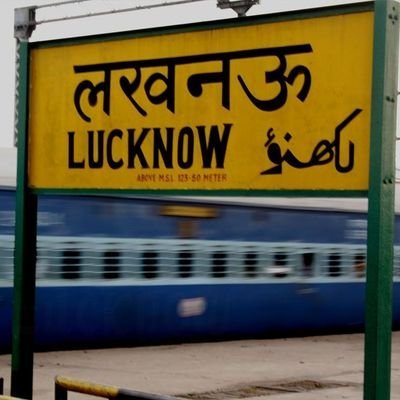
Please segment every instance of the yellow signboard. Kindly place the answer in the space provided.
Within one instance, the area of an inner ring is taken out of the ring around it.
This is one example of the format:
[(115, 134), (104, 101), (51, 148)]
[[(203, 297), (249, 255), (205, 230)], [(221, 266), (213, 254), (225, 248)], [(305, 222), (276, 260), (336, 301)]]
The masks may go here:
[(120, 38), (70, 43), (36, 45), (31, 51), (30, 77), (29, 164), (29, 186), (33, 188), (88, 189), (179, 189), (246, 190), (364, 190), (368, 188), (372, 59), (373, 13), (367, 11), (272, 22), (268, 20), (205, 28), (190, 31), (176, 29), (159, 35), (152, 33)]

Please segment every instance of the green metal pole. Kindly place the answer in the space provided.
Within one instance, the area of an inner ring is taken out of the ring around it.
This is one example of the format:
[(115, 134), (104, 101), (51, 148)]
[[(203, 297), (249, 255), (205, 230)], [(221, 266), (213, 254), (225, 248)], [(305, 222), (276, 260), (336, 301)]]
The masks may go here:
[(14, 293), (12, 359), (11, 384), (11, 396), (31, 399), (33, 390), (33, 353), (34, 331), (35, 296), (36, 246), (37, 200), (37, 196), (29, 190), (27, 176), (28, 141), (27, 137), (28, 115), (29, 81), (29, 44), (25, 41), (17, 41), (18, 62), (17, 67), (18, 78), (17, 115), (18, 143), (17, 176), (16, 205), (15, 245), (14, 262)]
[(393, 254), (395, 174), (395, 145), (397, 88), (399, 17), (398, 3), (387, 0), (376, 0), (375, 3), (372, 108), (369, 193), (368, 222), (368, 231), (366, 307), (364, 384), (364, 400), (390, 400), (391, 360), (392, 303)]

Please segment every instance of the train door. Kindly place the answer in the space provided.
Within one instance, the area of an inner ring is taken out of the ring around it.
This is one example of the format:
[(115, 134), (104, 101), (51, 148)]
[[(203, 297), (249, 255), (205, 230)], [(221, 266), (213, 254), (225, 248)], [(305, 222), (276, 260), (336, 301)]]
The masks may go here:
[(303, 248), (298, 251), (296, 259), (297, 269), (296, 273), (297, 279), (297, 284), (296, 291), (297, 295), (303, 298), (308, 298), (313, 302), (319, 290), (316, 284), (315, 284), (320, 273), (320, 256), (316, 250), (311, 248)]

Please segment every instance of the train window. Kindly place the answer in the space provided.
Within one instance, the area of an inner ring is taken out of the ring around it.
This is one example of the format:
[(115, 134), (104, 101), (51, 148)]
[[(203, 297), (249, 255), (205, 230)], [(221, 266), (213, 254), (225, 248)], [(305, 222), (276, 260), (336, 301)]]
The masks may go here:
[(105, 251), (103, 255), (104, 263), (103, 275), (103, 279), (116, 279), (120, 278), (120, 269), (119, 265), (120, 261), (120, 253), (117, 251)]
[(341, 258), (340, 254), (334, 254), (334, 253), (329, 255), (328, 260), (328, 275), (332, 277), (336, 277), (341, 275), (341, 268), (340, 266), (341, 262)]
[(275, 253), (274, 256), (274, 267), (272, 268), (272, 272), (275, 277), (282, 278), (288, 276), (289, 270), (287, 266), (288, 258), (287, 254), (285, 253)]
[(357, 254), (356, 254), (354, 258), (354, 271), (357, 277), (363, 277), (365, 276), (366, 264), (365, 255), (361, 253)]
[(400, 276), (400, 255), (396, 250), (394, 254), (393, 272), (396, 277)]
[(80, 252), (77, 250), (69, 249), (63, 251), (62, 279), (80, 279)]
[(249, 278), (256, 277), (257, 275), (257, 253), (253, 252), (249, 252), (245, 253), (244, 261), (245, 271), (245, 276)]
[(303, 253), (302, 256), (302, 262), (303, 270), (302, 270), (304, 278), (305, 277), (309, 277), (313, 276), (314, 270), (313, 272), (313, 267), (315, 255), (314, 253)]
[(142, 255), (143, 277), (147, 279), (152, 279), (157, 278), (158, 274), (158, 253), (155, 251), (146, 251), (142, 253)]
[(187, 278), (192, 276), (192, 267), (193, 255), (191, 251), (190, 251), (185, 250), (178, 253), (178, 269), (179, 277), (182, 278)]
[(217, 278), (222, 278), (226, 276), (226, 260), (227, 256), (225, 252), (214, 252), (212, 258), (212, 277)]

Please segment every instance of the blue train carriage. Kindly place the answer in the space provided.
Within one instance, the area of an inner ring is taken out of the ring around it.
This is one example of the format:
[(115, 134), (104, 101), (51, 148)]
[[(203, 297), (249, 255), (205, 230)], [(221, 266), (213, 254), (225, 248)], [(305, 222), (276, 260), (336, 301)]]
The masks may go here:
[[(91, 196), (41, 196), (39, 200), (37, 257), (36, 344), (37, 350), (86, 347), (119, 346), (173, 342), (281, 336), (357, 331), (363, 329), (367, 219), (365, 200), (316, 199), (170, 198)], [(3, 186), (0, 191), (0, 318), (2, 325), (0, 332), (0, 352), (10, 351), (11, 341), (15, 189)], [(400, 273), (399, 250), (396, 246), (395, 255), (394, 327), (398, 327), (400, 322), (398, 279)]]

